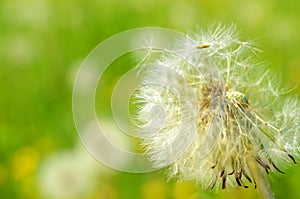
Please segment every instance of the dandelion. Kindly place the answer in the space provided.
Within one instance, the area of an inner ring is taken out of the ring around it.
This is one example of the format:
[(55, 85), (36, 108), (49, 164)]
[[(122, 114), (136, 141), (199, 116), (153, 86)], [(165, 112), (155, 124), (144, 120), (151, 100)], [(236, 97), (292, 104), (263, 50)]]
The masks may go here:
[(67, 198), (79, 198), (81, 197), (96, 187), (97, 177), (99, 177), (99, 168), (92, 158), (91, 158), (83, 151), (77, 150), (60, 152), (60, 153), (54, 155), (46, 160), (40, 169), (38, 175), (38, 183), (41, 194), (46, 198), (56, 198), (60, 199)]
[[(150, 48), (147, 56), (140, 64), (141, 68), (139, 73), (140, 85), (135, 94), (134, 100), (137, 105), (137, 110), (135, 118), (137, 129), (147, 156), (156, 168), (165, 168), (169, 178), (176, 178), (180, 181), (194, 181), (207, 189), (218, 187), (225, 189), (229, 184), (233, 186), (242, 186), (246, 188), (251, 184), (260, 191), (264, 198), (273, 198), (273, 195), (262, 171), (268, 174), (272, 171), (283, 173), (289, 163), (296, 163), (295, 157), (298, 157), (299, 147), (299, 134), (300, 109), (297, 97), (289, 94), (292, 89), (276, 79), (274, 74), (263, 66), (255, 61), (258, 57), (259, 51), (254, 42), (241, 40), (234, 25), (226, 27), (220, 25), (211, 28), (206, 32), (199, 30), (175, 41), (169, 49), (155, 50)], [(150, 56), (156, 53), (160, 54), (154, 59)]]

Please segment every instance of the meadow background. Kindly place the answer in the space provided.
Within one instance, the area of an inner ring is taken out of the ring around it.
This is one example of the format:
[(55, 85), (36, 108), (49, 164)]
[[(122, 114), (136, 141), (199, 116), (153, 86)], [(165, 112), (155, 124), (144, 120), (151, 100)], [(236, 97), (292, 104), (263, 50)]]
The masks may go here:
[[(257, 190), (253, 188), (221, 191), (217, 193), (209, 191), (201, 191), (197, 185), (185, 183), (166, 182), (164, 176), (158, 172), (143, 174), (132, 174), (115, 171), (100, 164), (90, 156), (81, 145), (77, 134), (72, 116), (72, 89), (75, 75), (82, 61), (95, 46), (107, 38), (122, 31), (134, 28), (152, 26), (168, 28), (183, 32), (198, 25), (206, 27), (215, 22), (220, 22), (225, 24), (236, 23), (245, 38), (258, 38), (262, 50), (261, 59), (266, 61), (267, 66), (288, 81), (300, 85), (300, 3), (293, 0), (230, 0), (226, 1), (222, 0), (155, 0), (141, 1), (131, 0), (89, 1), (79, 0), (75, 1), (61, 0), (10, 0), (0, 2), (0, 198), (25, 199), (53, 198), (60, 199), (172, 199), (253, 198), (258, 198)], [(271, 185), (278, 198), (300, 198), (300, 165), (293, 165), (284, 175), (276, 174), (271, 176)], [(101, 93), (109, 99), (114, 84), (133, 64), (127, 58), (117, 62), (123, 67), (113, 67), (106, 72)], [(97, 100), (98, 111), (109, 116), (108, 100)], [(300, 87), (298, 86), (293, 93), (300, 93)]]

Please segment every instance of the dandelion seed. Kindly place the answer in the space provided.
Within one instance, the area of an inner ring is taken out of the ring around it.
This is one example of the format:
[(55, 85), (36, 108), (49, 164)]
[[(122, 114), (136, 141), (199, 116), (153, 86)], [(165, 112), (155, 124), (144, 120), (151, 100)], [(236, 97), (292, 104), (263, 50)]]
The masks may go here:
[(211, 45), (208, 44), (201, 44), (196, 47), (196, 48), (200, 49), (207, 48)]
[(180, 181), (195, 181), (207, 189), (218, 187), (225, 189), (227, 185), (248, 187), (252, 183), (259, 188), (265, 198), (271, 195), (267, 184), (260, 170), (264, 169), (267, 174), (274, 171), (285, 173), (282, 169), (289, 163), (297, 163), (294, 157), (298, 157), (299, 148), (300, 108), (297, 96), (288, 96), (286, 90), (277, 86), (279, 81), (275, 79), (273, 74), (255, 61), (257, 50), (252, 42), (240, 40), (234, 25), (227, 27), (221, 26), (213, 27), (206, 32), (200, 31), (190, 34), (185, 38), (179, 38), (171, 50), (162, 50), (160, 58), (144, 63), (140, 73), (141, 85), (135, 95), (135, 101), (138, 107), (135, 120), (146, 154), (157, 168), (167, 167), (168, 178), (176, 178)]

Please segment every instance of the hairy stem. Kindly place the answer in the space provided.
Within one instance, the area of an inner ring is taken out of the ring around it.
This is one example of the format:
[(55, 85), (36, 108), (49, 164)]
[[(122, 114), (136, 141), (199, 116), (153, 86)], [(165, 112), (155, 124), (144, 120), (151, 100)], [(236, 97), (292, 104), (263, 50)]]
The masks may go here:
[(247, 164), (249, 169), (251, 173), (253, 178), (257, 185), (257, 187), (262, 196), (263, 199), (275, 199), (269, 184), (267, 180), (259, 167), (255, 157), (253, 155), (249, 155), (247, 158)]

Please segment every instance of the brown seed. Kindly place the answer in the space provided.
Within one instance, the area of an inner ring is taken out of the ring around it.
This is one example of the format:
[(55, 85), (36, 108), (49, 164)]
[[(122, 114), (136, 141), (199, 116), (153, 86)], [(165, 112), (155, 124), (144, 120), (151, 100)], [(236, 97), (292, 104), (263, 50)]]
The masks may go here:
[(202, 49), (210, 47), (210, 44), (201, 44), (199, 45), (195, 48)]

